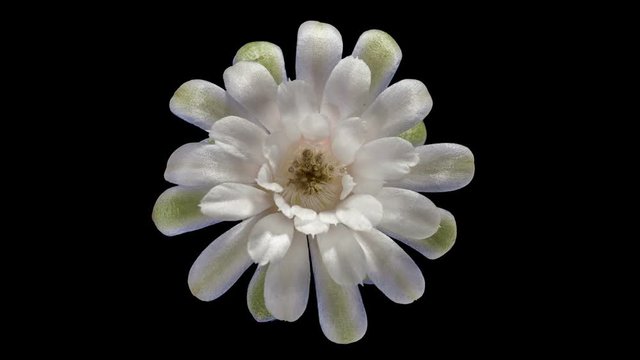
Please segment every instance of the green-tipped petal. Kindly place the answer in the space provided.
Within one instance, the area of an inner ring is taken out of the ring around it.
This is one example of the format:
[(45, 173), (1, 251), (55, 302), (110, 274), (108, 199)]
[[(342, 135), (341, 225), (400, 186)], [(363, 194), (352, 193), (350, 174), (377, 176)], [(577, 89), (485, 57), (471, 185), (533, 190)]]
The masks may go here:
[(258, 266), (249, 284), (247, 295), (247, 304), (250, 312), (256, 321), (261, 322), (267, 322), (275, 319), (266, 307), (264, 295), (264, 287), (268, 265), (264, 266)]
[(281, 127), (280, 114), (277, 104), (277, 84), (270, 72), (263, 66), (257, 62), (247, 61), (239, 61), (224, 71), (223, 76), (225, 87), (229, 95), (245, 108), (249, 117), (243, 116), (241, 117), (254, 121), (258, 121), (270, 131), (275, 131)]
[(388, 186), (398, 187), (420, 192), (443, 192), (456, 190), (465, 186), (470, 183), (474, 175), (475, 170), (473, 153), (466, 147), (462, 145), (450, 143), (441, 143), (419, 146), (415, 148), (419, 158), (418, 164), (411, 168), (409, 174), (400, 180), (388, 183)]
[(385, 89), (365, 111), (360, 118), (367, 122), (369, 130), (367, 136), (370, 140), (381, 137), (396, 136), (412, 128), (424, 120), (424, 119), (432, 109), (433, 103), (432, 99), (425, 85), (418, 80), (404, 79)]
[(308, 303), (311, 274), (309, 260), (309, 253), (306, 235), (296, 231), (293, 240), (285, 256), (279, 261), (270, 264), (267, 273), (265, 281), (264, 296), (266, 306), (270, 313), (277, 319), (292, 322), (300, 318), (304, 312)]
[(398, 136), (405, 140), (409, 141), (414, 146), (419, 146), (424, 145), (427, 137), (427, 131), (424, 122), (420, 122), (412, 128), (402, 133)]
[(166, 180), (175, 184), (192, 187), (201, 186), (207, 186), (211, 188), (216, 185), (227, 182), (233, 182), (249, 184), (253, 183), (260, 167), (259, 163), (251, 161), (241, 154), (227, 151), (219, 144), (208, 144), (202, 142), (198, 143), (189, 143), (182, 146), (172, 153), (168, 160), (164, 175)]
[(378, 229), (393, 237), (396, 236), (414, 239), (422, 239), (431, 236), (437, 232), (441, 219), (439, 209), (426, 197), (416, 192), (404, 189), (388, 187), (383, 187), (376, 197), (381, 204), (384, 210), (382, 219), (378, 225)]
[(397, 43), (390, 35), (383, 31), (379, 30), (370, 30), (363, 33), (360, 37), (353, 51), (353, 56), (360, 58), (368, 65), (371, 71), (371, 83), (370, 96), (372, 100), (388, 86), (400, 63), (402, 57), (402, 53)]
[(170, 101), (170, 110), (177, 116), (186, 121), (203, 129), (208, 131), (216, 120), (229, 115), (244, 115), (238, 104), (220, 87), (204, 80), (195, 79), (186, 82), (177, 89)]
[(159, 196), (154, 206), (152, 214), (152, 219), (158, 229), (165, 235), (172, 236), (200, 229), (221, 221), (205, 215), (200, 211), (199, 204), (210, 188), (194, 188), (179, 186), (168, 189)]
[(286, 80), (286, 72), (284, 59), (282, 51), (278, 46), (272, 43), (263, 41), (257, 41), (248, 43), (240, 48), (237, 52), (233, 60), (233, 65), (240, 61), (251, 61), (259, 63), (265, 67), (270, 72), (274, 79), (278, 84)]
[(359, 290), (357, 285), (342, 286), (333, 281), (326, 269), (318, 247), (317, 239), (309, 239), (309, 245), (313, 269), (320, 323), (322, 331), (328, 339), (336, 343), (343, 344), (352, 343), (362, 338), (366, 332), (367, 326), (367, 317)]
[(367, 271), (371, 280), (388, 298), (397, 303), (406, 304), (413, 302), (423, 295), (425, 287), (425, 281), (419, 268), (409, 256), (398, 244), (378, 230), (375, 229), (368, 232), (356, 232), (356, 238), (366, 255), (367, 261)]
[(260, 217), (259, 215), (236, 225), (213, 241), (198, 257), (190, 269), (188, 277), (188, 285), (193, 295), (203, 301), (212, 301), (225, 293), (253, 263), (247, 251), (248, 234)]
[(403, 242), (418, 251), (429, 259), (436, 259), (442, 256), (452, 248), (455, 242), (457, 234), (457, 229), (455, 219), (451, 213), (443, 209), (438, 209), (441, 214), (441, 219), (439, 227), (435, 234), (427, 238), (420, 240), (415, 240), (403, 238), (398, 238), (398, 240)]

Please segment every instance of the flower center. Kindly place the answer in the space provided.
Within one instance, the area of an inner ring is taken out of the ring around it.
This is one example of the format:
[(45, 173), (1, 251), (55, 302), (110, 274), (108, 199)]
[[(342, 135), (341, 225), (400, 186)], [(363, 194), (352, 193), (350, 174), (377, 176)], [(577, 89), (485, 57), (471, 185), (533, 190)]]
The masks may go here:
[(341, 167), (326, 148), (320, 145), (301, 144), (291, 155), (288, 160), (283, 162), (283, 167), (279, 172), (280, 183), (284, 185), (283, 197), (291, 205), (297, 205), (314, 210), (318, 212), (331, 209), (337, 204), (342, 187), (341, 180), (346, 171), (345, 167)]
[(288, 172), (291, 174), (287, 185), (291, 185), (306, 195), (317, 194), (321, 189), (325, 185), (333, 179), (335, 170), (334, 166), (324, 162), (324, 154), (321, 152), (316, 152), (307, 148), (302, 151), (301, 155), (294, 160), (288, 168)]

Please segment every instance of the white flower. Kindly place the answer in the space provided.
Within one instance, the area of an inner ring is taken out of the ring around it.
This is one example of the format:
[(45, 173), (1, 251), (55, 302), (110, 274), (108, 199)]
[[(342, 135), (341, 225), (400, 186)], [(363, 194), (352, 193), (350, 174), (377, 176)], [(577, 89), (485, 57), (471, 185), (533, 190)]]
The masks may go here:
[(311, 21), (302, 24), (297, 35), (296, 80), (287, 80), (282, 53), (276, 45), (265, 42), (250, 43), (241, 48), (224, 75), (225, 90), (204, 80), (189, 80), (177, 90), (169, 105), (173, 113), (187, 121), (209, 131), (209, 140), (183, 145), (170, 156), (164, 178), (178, 186), (168, 189), (159, 198), (152, 213), (155, 224), (162, 233), (172, 236), (220, 222), (244, 220), (210, 244), (193, 264), (187, 281), (194, 296), (208, 302), (224, 294), (253, 263), (259, 264), (248, 290), (248, 307), (258, 321), (299, 319), (308, 304), (311, 265), (314, 271), (321, 328), (329, 339), (340, 344), (358, 341), (366, 332), (367, 320), (358, 287), (365, 282), (374, 284), (396, 303), (411, 303), (424, 293), (424, 278), (412, 259), (388, 235), (408, 245), (433, 260), (451, 249), (457, 233), (453, 216), (416, 192), (438, 192), (455, 190), (469, 184), (474, 172), (473, 154), (464, 146), (453, 144), (423, 145), (426, 135), (422, 121), (432, 108), (432, 100), (423, 82), (405, 79), (388, 87), (402, 56), (397, 43), (385, 32), (370, 29), (359, 38), (352, 55), (342, 58), (342, 38), (332, 25)]

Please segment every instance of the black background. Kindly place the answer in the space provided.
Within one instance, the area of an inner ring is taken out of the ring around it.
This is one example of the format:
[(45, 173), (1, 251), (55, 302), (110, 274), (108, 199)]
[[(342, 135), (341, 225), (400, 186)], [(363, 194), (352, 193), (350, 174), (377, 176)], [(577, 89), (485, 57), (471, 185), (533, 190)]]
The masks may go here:
[[(88, 324), (107, 329), (115, 323), (118, 330), (110, 334), (103, 348), (114, 349), (132, 345), (144, 350), (182, 349), (210, 351), (211, 357), (234, 350), (242, 354), (297, 355), (289, 346), (324, 353), (374, 354), (384, 349), (399, 355), (411, 353), (427, 356), (432, 352), (505, 351), (505, 345), (526, 341), (525, 330), (535, 319), (538, 307), (530, 305), (535, 295), (525, 265), (525, 251), (515, 234), (528, 232), (527, 226), (519, 227), (523, 192), (519, 164), (513, 161), (514, 144), (528, 136), (528, 130), (519, 126), (528, 119), (521, 103), (527, 96), (521, 86), (536, 71), (521, 63), (522, 58), (536, 56), (527, 50), (529, 36), (516, 30), (517, 13), (506, 22), (487, 8), (442, 10), (429, 8), (419, 13), (407, 8), (373, 15), (350, 15), (333, 11), (298, 10), (294, 15), (270, 14), (259, 20), (243, 18), (242, 12), (228, 10), (221, 14), (193, 11), (160, 18), (125, 16), (109, 25), (118, 36), (105, 38), (109, 44), (101, 52), (119, 71), (99, 71), (102, 81), (111, 85), (101, 103), (116, 111), (104, 127), (115, 135), (111, 140), (114, 151), (104, 161), (110, 183), (104, 199), (111, 215), (101, 220), (113, 240), (102, 250), (106, 261), (96, 274), (105, 278), (106, 283), (86, 286), (100, 295), (77, 300), (81, 306), (103, 300), (102, 310), (88, 311)], [(456, 192), (426, 195), (438, 206), (453, 212), (458, 224), (458, 238), (451, 252), (432, 262), (411, 250), (407, 250), (425, 274), (426, 290), (423, 297), (410, 305), (395, 305), (373, 286), (361, 288), (369, 323), (365, 338), (352, 345), (336, 345), (327, 340), (320, 330), (313, 287), (305, 314), (296, 322), (256, 323), (246, 308), (246, 291), (253, 267), (227, 293), (209, 304), (193, 298), (187, 286), (187, 274), (192, 263), (205, 247), (233, 224), (225, 223), (168, 239), (157, 231), (150, 218), (155, 199), (170, 185), (162, 178), (168, 156), (182, 144), (202, 140), (206, 133), (172, 115), (167, 105), (173, 93), (184, 81), (200, 78), (222, 85), (222, 75), (239, 47), (250, 41), (263, 40), (278, 44), (284, 52), (288, 77), (295, 78), (294, 60), (297, 28), (305, 19), (327, 22), (337, 27), (343, 36), (344, 56), (349, 55), (361, 32), (375, 27), (393, 35), (403, 51), (403, 59), (394, 79), (412, 78), (424, 81), (434, 100), (434, 108), (425, 120), (428, 132), (427, 143), (452, 142), (468, 146), (475, 154), (476, 174), (471, 184)], [(130, 201), (122, 202), (123, 193)]]

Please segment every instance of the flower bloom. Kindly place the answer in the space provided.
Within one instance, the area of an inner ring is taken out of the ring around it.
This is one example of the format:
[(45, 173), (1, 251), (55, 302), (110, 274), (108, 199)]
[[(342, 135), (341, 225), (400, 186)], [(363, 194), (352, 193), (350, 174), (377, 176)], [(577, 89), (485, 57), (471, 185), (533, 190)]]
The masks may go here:
[(209, 131), (209, 139), (181, 146), (169, 158), (164, 179), (178, 185), (165, 191), (156, 201), (152, 218), (162, 234), (173, 236), (224, 221), (242, 221), (216, 239), (199, 256), (189, 272), (188, 284), (195, 297), (208, 302), (224, 294), (253, 263), (259, 264), (249, 285), (247, 298), (249, 309), (257, 321), (297, 320), (307, 307), (312, 267), (321, 328), (329, 340), (339, 343), (357, 342), (366, 332), (367, 320), (358, 285), (374, 284), (392, 301), (404, 304), (413, 302), (424, 293), (424, 278), (415, 263), (389, 235), (433, 260), (449, 250), (457, 237), (455, 219), (418, 192), (439, 192), (455, 190), (469, 184), (474, 174), (474, 157), (468, 148), (453, 143), (425, 145), (426, 131), (422, 121), (432, 108), (432, 100), (423, 82), (404, 79), (388, 86), (401, 60), (401, 49), (389, 35), (376, 29), (362, 33), (351, 56), (342, 58), (342, 35), (331, 25), (309, 20), (299, 27), (296, 57), (296, 80), (287, 80), (282, 52), (276, 45), (265, 42), (250, 43), (241, 48), (223, 76), (226, 90), (204, 80), (191, 80), (179, 87), (169, 104), (172, 112), (186, 121)]

